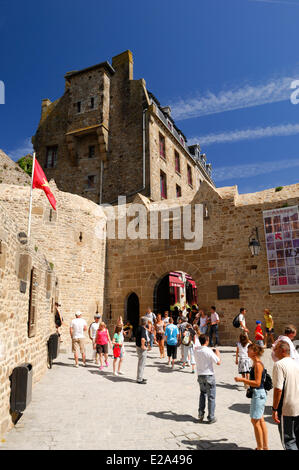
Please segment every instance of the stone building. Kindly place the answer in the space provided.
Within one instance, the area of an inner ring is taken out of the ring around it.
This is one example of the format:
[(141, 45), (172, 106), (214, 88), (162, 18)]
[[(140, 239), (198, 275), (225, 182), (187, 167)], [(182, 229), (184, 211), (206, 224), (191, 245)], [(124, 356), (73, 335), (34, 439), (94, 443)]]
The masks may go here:
[(112, 66), (107, 61), (79, 71), (68, 72), (65, 76), (65, 91), (63, 96), (52, 103), (49, 99), (43, 99), (41, 118), (37, 131), (32, 140), (38, 158), (49, 180), (53, 178), (60, 190), (78, 194), (97, 203), (116, 203), (119, 195), (125, 195), (130, 202), (137, 193), (143, 194), (153, 201), (169, 198), (178, 198), (194, 195), (204, 179), (213, 184), (211, 177), (211, 165), (206, 163), (206, 155), (201, 155), (199, 145), (188, 146), (185, 136), (177, 127), (171, 116), (170, 107), (162, 107), (157, 99), (147, 89), (145, 80), (133, 80), (133, 58), (130, 50), (112, 58)]

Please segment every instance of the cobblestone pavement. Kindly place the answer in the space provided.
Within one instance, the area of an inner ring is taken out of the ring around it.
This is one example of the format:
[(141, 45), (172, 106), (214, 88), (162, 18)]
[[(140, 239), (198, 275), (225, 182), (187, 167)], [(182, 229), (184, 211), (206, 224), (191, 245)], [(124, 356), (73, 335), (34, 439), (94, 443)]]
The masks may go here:
[[(255, 440), (249, 414), (250, 400), (246, 398), (243, 386), (235, 383), (233, 379), (237, 372), (234, 347), (221, 347), (222, 364), (215, 367), (217, 384), (216, 415), (218, 420), (216, 424), (198, 423), (197, 418), (199, 391), (196, 374), (192, 375), (189, 367), (182, 369), (177, 364), (173, 372), (166, 364), (166, 359), (160, 360), (157, 346), (148, 355), (145, 377), (149, 380), (146, 386), (135, 383), (137, 358), (133, 343), (127, 343), (123, 368), (124, 376), (115, 377), (112, 373), (112, 357), (108, 368), (100, 372), (97, 366), (90, 361), (87, 368), (75, 368), (71, 353), (60, 354), (52, 368), (34, 388), (32, 402), (18, 423), (0, 442), (0, 449), (96, 449), (119, 450), (141, 449), (150, 450), (203, 450), (207, 449), (232, 450), (249, 450), (255, 448)], [(265, 415), (269, 433), (269, 449), (282, 450), (277, 426), (271, 421), (272, 392), (268, 397)], [(264, 356), (264, 362), (270, 373), (273, 373), (269, 349)], [(87, 350), (90, 358), (91, 350)]]

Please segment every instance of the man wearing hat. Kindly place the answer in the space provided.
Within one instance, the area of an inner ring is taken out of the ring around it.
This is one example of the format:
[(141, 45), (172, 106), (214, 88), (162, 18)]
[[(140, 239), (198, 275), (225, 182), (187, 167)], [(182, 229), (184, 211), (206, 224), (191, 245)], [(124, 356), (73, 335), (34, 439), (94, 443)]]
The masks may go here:
[(79, 367), (78, 361), (79, 349), (82, 355), (83, 366), (86, 366), (85, 340), (84, 332), (87, 331), (87, 323), (82, 317), (81, 319), (82, 313), (81, 311), (77, 311), (75, 315), (76, 318), (72, 320), (70, 327), (70, 333), (72, 340), (72, 351), (74, 354), (75, 363), (75, 367)]
[(98, 359), (97, 355), (98, 356), (96, 349), (96, 342), (95, 342), (97, 331), (99, 327), (101, 316), (100, 314), (96, 313), (94, 316), (94, 322), (93, 322), (90, 324), (88, 332), (90, 340), (92, 341), (93, 351), (93, 359), (97, 365), (99, 363)]

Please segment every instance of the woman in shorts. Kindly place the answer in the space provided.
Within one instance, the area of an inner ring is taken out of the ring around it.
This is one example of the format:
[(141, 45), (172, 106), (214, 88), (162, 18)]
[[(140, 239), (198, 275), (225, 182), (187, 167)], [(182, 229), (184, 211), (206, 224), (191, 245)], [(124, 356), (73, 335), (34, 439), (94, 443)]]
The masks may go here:
[(250, 378), (248, 379), (238, 377), (234, 377), (236, 382), (242, 382), (250, 387), (252, 391), (252, 395), (250, 409), (250, 415), (254, 430), (257, 446), (256, 450), (268, 450), (268, 433), (266, 424), (264, 418), (264, 413), (267, 395), (264, 386), (264, 382), (266, 374), (264, 366), (260, 359), (265, 349), (256, 344), (250, 344), (248, 347), (248, 357), (253, 361), (253, 366), (250, 371)]
[(97, 331), (96, 342), (96, 348), (97, 352), (100, 356), (100, 370), (103, 370), (103, 358), (105, 358), (105, 364), (107, 368), (108, 366), (108, 344), (109, 342), (111, 348), (113, 346), (112, 345), (108, 329), (106, 328), (106, 324), (103, 322), (101, 322)]
[(269, 335), (272, 342), (272, 345), (275, 341), (274, 336), (274, 323), (272, 315), (269, 309), (264, 309), (264, 313), (265, 325), (266, 326), (265, 331), (265, 348), (267, 348), (268, 337)]
[(164, 343), (164, 337), (165, 323), (162, 319), (161, 314), (157, 314), (157, 321), (155, 325), (156, 335), (156, 339), (158, 343), (160, 354), (160, 359), (165, 358)]

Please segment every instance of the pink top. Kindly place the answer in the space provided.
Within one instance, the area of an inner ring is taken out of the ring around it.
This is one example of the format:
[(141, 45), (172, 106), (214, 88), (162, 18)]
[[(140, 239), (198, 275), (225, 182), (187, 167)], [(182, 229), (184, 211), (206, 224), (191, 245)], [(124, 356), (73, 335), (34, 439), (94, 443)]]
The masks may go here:
[(108, 337), (108, 330), (106, 329), (100, 331), (98, 328), (96, 340), (96, 344), (103, 345), (107, 344), (109, 340)]

